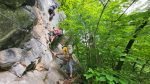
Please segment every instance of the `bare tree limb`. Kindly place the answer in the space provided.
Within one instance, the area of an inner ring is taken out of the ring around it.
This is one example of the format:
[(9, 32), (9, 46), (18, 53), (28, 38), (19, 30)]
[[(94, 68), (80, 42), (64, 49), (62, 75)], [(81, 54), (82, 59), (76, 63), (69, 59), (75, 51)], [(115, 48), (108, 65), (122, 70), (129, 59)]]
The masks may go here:
[(133, 0), (132, 2), (126, 10), (117, 18), (114, 22), (118, 21), (125, 13), (134, 3), (136, 0)]
[(104, 3), (100, 0), (99, 0), (103, 5), (104, 7)]
[(97, 24), (97, 26), (94, 32), (94, 35), (98, 29), (100, 21), (105, 9), (106, 9), (107, 3), (108, 5), (109, 0), (108, 0), (104, 6), (101, 13), (100, 12), (99, 18)]
[[(135, 41), (136, 37), (137, 39), (138, 33), (139, 32), (147, 25), (148, 21), (145, 21), (137, 28), (136, 29), (133, 36), (132, 35), (133, 38), (128, 41), (128, 44), (127, 44), (125, 49), (123, 53), (128, 54)], [(118, 64), (114, 67), (114, 70), (116, 70), (120, 71), (122, 68), (124, 61), (120, 60), (116, 63)], [(127, 57), (123, 56), (121, 56), (122, 59), (123, 57), (123, 59)]]

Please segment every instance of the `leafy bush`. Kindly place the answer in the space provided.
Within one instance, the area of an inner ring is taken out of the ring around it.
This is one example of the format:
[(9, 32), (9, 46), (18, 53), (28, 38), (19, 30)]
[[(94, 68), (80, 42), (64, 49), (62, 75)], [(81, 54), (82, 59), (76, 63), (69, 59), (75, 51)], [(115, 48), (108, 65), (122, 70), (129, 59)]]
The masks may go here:
[(90, 68), (88, 70), (84, 75), (86, 78), (86, 79), (90, 80), (87, 82), (91, 82), (93, 84), (102, 84), (100, 83), (104, 84), (102, 83), (106, 84), (104, 83), (109, 84), (128, 84), (128, 81), (120, 76), (116, 74), (117, 73), (112, 70), (100, 69), (98, 68), (94, 70)]

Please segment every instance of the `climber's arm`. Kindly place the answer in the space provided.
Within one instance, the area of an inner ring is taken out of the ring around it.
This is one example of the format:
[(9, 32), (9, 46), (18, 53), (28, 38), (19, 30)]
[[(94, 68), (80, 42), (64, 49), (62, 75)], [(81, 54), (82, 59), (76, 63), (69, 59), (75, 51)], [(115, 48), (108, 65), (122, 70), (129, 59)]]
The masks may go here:
[(60, 52), (57, 53), (53, 52), (54, 56), (58, 57), (58, 55), (64, 55), (64, 53)]
[(64, 53), (56, 53), (56, 55), (64, 55)]

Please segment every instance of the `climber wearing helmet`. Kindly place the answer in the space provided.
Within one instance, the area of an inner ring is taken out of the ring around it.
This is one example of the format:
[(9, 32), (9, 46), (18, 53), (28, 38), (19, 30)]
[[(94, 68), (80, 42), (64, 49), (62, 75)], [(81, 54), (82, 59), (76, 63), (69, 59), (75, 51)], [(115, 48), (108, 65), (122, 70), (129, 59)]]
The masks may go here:
[[(72, 78), (72, 73), (73, 73), (73, 59), (72, 59), (72, 51), (74, 51), (72, 50), (72, 45), (65, 45), (65, 43), (63, 39), (60, 43), (61, 46), (62, 46), (62, 49), (60, 49), (60, 52), (57, 52), (57, 53), (53, 53), (55, 57), (55, 56), (61, 59), (61, 60), (63, 60), (63, 65), (66, 65), (66, 73), (68, 74), (70, 80)], [(61, 58), (60, 56), (63, 55), (63, 58)], [(58, 56), (59, 56), (59, 57)]]
[(63, 30), (61, 28), (57, 28), (53, 27), (53, 30), (49, 30), (49, 34), (48, 32), (49, 36), (49, 38), (50, 42), (54, 42), (52, 41), (57, 37), (59, 37), (63, 35)]
[(49, 20), (51, 21), (53, 18), (53, 17), (55, 14), (54, 10), (58, 7), (57, 5), (53, 5), (49, 7), (48, 12), (50, 16)]

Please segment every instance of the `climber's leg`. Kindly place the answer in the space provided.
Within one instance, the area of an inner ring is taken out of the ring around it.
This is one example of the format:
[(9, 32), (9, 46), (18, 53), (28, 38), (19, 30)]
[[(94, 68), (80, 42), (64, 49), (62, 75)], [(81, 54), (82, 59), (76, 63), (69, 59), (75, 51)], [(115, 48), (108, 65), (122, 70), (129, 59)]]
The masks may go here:
[(70, 66), (69, 70), (70, 68), (70, 78), (72, 78), (73, 68), (73, 63), (71, 58), (69, 62), (69, 68)]

